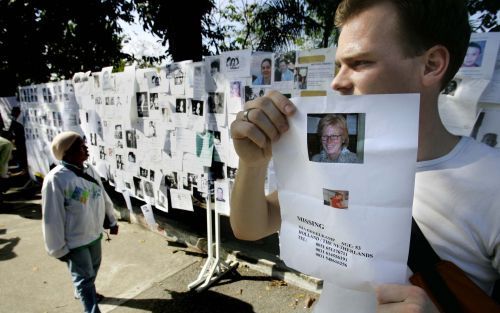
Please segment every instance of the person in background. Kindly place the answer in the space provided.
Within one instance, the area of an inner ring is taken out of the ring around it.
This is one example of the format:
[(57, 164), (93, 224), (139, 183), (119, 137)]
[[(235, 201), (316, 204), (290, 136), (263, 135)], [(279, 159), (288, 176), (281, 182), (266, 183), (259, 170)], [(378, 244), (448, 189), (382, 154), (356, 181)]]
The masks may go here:
[(2, 179), (6, 179), (10, 177), (10, 174), (8, 170), (9, 165), (8, 164), (12, 156), (13, 145), (9, 140), (5, 138), (0, 136), (0, 178)]
[(2, 116), (0, 113), (0, 136), (4, 137), (6, 133), (5, 124)]
[[(461, 67), (469, 42), (471, 32), (465, 0), (430, 0), (426, 1), (404, 0), (345, 0), (340, 3), (334, 23), (341, 29), (335, 57), (337, 72), (331, 87), (342, 95), (409, 93), (420, 93), (419, 132), (413, 208), (413, 217), (427, 240), (440, 258), (456, 263), (486, 294), (492, 295), (495, 283), (500, 277), (500, 165), (500, 151), (467, 137), (456, 136), (448, 132), (439, 117), (438, 98), (440, 93)], [(231, 135), (239, 160), (239, 168), (232, 192), (230, 221), (235, 237), (247, 240), (256, 240), (277, 232), (281, 223), (280, 207), (277, 191), (266, 196), (263, 189), (273, 145), (289, 128), (287, 117), (292, 116), (297, 109), (291, 101), (277, 91), (270, 91), (266, 96), (247, 102), (244, 111), (238, 113), (231, 126)], [(383, 284), (376, 287), (378, 305), (377, 312), (437, 312), (437, 308), (423, 289), (412, 285)]]
[(43, 233), (46, 250), (49, 255), (66, 263), (71, 274), (76, 296), (81, 300), (85, 313), (100, 313), (98, 302), (104, 297), (96, 292), (95, 281), (101, 262), (101, 242), (103, 235), (103, 224), (106, 216), (110, 223), (110, 234), (118, 235), (118, 224), (113, 212), (113, 205), (103, 186), (99, 176), (93, 167), (85, 162), (89, 156), (87, 147), (82, 137), (77, 132), (67, 131), (59, 134), (53, 139), (51, 147), (54, 157), (61, 163), (52, 169), (44, 179), (42, 187), (42, 205)]
[(15, 155), (15, 159), (19, 164), (21, 171), (27, 171), (28, 167), (27, 158), (26, 142), (24, 126), (18, 121), (19, 116), (21, 115), (21, 111), (20, 107), (13, 107), (11, 111), (11, 124), (8, 131), (11, 137), (10, 139), (14, 144), (16, 148)]
[(318, 123), (317, 132), (321, 145), (320, 153), (313, 156), (311, 160), (315, 162), (344, 163), (358, 163), (359, 161), (355, 153), (348, 150), (349, 139), (346, 120), (342, 115), (330, 114), (323, 117)]

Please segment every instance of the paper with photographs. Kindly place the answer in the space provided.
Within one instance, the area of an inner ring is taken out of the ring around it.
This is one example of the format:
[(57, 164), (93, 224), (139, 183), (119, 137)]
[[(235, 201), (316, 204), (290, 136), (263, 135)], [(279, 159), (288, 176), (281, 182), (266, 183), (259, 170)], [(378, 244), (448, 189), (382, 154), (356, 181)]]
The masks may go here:
[(286, 53), (274, 53), (274, 73), (273, 88), (279, 91), (285, 95), (292, 94), (294, 85), (295, 75), (296, 51), (291, 51)]
[(146, 222), (151, 229), (155, 229), (157, 226), (157, 225), (153, 212), (151, 205), (147, 203), (148, 204), (145, 204), (140, 207)]
[(215, 209), (217, 213), (228, 216), (230, 215), (229, 196), (229, 185), (227, 180), (216, 180), (214, 185), (215, 193)]
[[(83, 133), (87, 141), (90, 155), (88, 162), (95, 166), (100, 174), (119, 189), (125, 188), (135, 195), (134, 177), (140, 177), (141, 168), (157, 172), (162, 169), (165, 176), (175, 171), (181, 179), (190, 175), (201, 181), (201, 175), (213, 175), (207, 183), (210, 187), (211, 197), (215, 199), (214, 180), (226, 181), (230, 192), (232, 182), (230, 175), (238, 166), (238, 158), (229, 135), (229, 126), (243, 106), (244, 102), (263, 95), (271, 89), (277, 89), (289, 97), (294, 92), (287, 91), (290, 85), (297, 90), (300, 97), (329, 93), (333, 72), (334, 48), (305, 51), (253, 53), (249, 50), (225, 52), (218, 56), (205, 57), (203, 62), (180, 62), (159, 68), (137, 69), (133, 66), (126, 67), (123, 73), (112, 72), (110, 67), (90, 72), (74, 74), (73, 80), (19, 87), (19, 100), (23, 110), (30, 165), (36, 173), (47, 174), (50, 166), (57, 163), (51, 156), (50, 142), (61, 131), (70, 129)], [(474, 63), (464, 58), (462, 69), (443, 91), (439, 103), (441, 117), (448, 129), (455, 134), (468, 135), (474, 132), (474, 123), (481, 118), (478, 113), (485, 104), (500, 104), (500, 73), (498, 33), (473, 34), (471, 40), (480, 46), (481, 53)], [(159, 189), (167, 187), (142, 176), (138, 198), (160, 206)], [(256, 78), (263, 73), (261, 65), (265, 58), (271, 58), (271, 84), (257, 84)], [(146, 198), (144, 181), (153, 183), (153, 197)], [(193, 199), (200, 197), (199, 184), (188, 190)], [(476, 132), (477, 139), (495, 131), (486, 129)], [(269, 175), (265, 188), (273, 189), (273, 178)], [(351, 202), (351, 194), (343, 193), (344, 201)], [(350, 114), (345, 119), (355, 119)]]
[(223, 75), (228, 78), (237, 78), (246, 77), (250, 76), (250, 70), (252, 59), (252, 54), (251, 50), (241, 50), (237, 51), (229, 51), (225, 52), (220, 55), (220, 70)]
[(447, 87), (439, 97), (438, 106), (441, 119), (448, 131), (456, 135), (463, 135), (467, 136), (471, 131), (477, 116), (477, 111), (479, 98), (486, 88), (489, 82), (487, 79), (461, 78), (455, 77), (449, 84), (448, 86), (456, 84), (456, 87), (450, 88)]
[(499, 48), (496, 61), (493, 75), (490, 82), (487, 87), (482, 94), (478, 102), (500, 104), (500, 50)]
[(273, 53), (269, 52), (254, 52), (252, 55), (251, 71), (252, 83), (253, 86), (270, 86), (274, 81), (274, 72), (273, 68), (274, 66)]
[(457, 74), (458, 77), (481, 78), (490, 80), (492, 78), (499, 49), (500, 43), (500, 32), (491, 32), (489, 33), (472, 33), (466, 54), (463, 62)]
[(472, 33), (467, 52), (462, 65), (459, 71), (453, 79), (446, 85), (441, 94), (439, 100), (439, 109), (441, 118), (446, 128), (453, 134), (466, 136), (470, 134), (478, 113), (478, 103), (485, 100), (494, 103), (500, 96), (500, 92), (494, 88), (497, 83), (498, 74), (495, 76), (500, 43), (500, 33)]
[[(360, 289), (372, 283), (405, 283), (407, 278), (407, 258), (410, 233), (418, 132), (419, 95), (404, 95), (343, 96), (292, 98), (298, 109), (289, 121), (290, 128), (273, 147), (274, 164), (277, 178), (282, 221), (280, 235), (280, 245), (281, 257), (287, 265), (305, 273), (330, 281), (343, 288)], [(340, 310), (345, 303), (339, 303), (339, 307), (331, 311)], [(335, 157), (339, 163), (328, 162)]]
[(294, 96), (306, 97), (307, 96), (327, 96), (327, 91), (331, 90), (330, 83), (333, 80), (334, 74), (335, 47), (318, 49), (311, 50), (297, 51), (296, 58), (294, 82)]

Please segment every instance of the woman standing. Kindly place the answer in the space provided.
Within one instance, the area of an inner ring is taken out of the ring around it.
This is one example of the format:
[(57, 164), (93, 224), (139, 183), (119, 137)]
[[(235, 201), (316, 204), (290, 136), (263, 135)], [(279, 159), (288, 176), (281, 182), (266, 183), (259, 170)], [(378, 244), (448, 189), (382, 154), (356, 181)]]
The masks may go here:
[(103, 297), (96, 292), (94, 283), (101, 263), (101, 242), (103, 230), (103, 223), (106, 215), (110, 223), (110, 234), (118, 234), (118, 227), (116, 219), (113, 214), (113, 204), (103, 188), (99, 175), (91, 166), (85, 163), (89, 155), (84, 141), (78, 133), (68, 131), (58, 135), (53, 139), (51, 147), (54, 157), (62, 162), (50, 171), (44, 179), (42, 191), (43, 234), (48, 254), (66, 263), (71, 274), (76, 294), (80, 299), (86, 313), (100, 313), (97, 302)]

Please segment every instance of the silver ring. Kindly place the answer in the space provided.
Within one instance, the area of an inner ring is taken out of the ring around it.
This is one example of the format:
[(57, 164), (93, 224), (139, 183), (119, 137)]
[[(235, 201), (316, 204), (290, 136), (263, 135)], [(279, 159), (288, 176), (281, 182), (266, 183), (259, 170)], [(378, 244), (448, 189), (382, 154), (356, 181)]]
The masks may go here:
[(255, 108), (250, 108), (246, 110), (245, 109), (243, 116), (243, 120), (247, 122), (252, 122), (249, 120), (249, 116), (248, 116), (250, 111)]

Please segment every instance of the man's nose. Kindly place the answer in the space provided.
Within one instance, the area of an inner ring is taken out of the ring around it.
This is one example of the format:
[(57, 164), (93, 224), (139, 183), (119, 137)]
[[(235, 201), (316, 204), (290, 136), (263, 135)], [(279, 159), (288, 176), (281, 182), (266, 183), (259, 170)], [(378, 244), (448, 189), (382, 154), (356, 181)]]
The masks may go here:
[(334, 78), (331, 83), (331, 88), (336, 91), (343, 95), (349, 95), (353, 93), (353, 84), (349, 74), (348, 70), (344, 69), (341, 68), (338, 72)]

